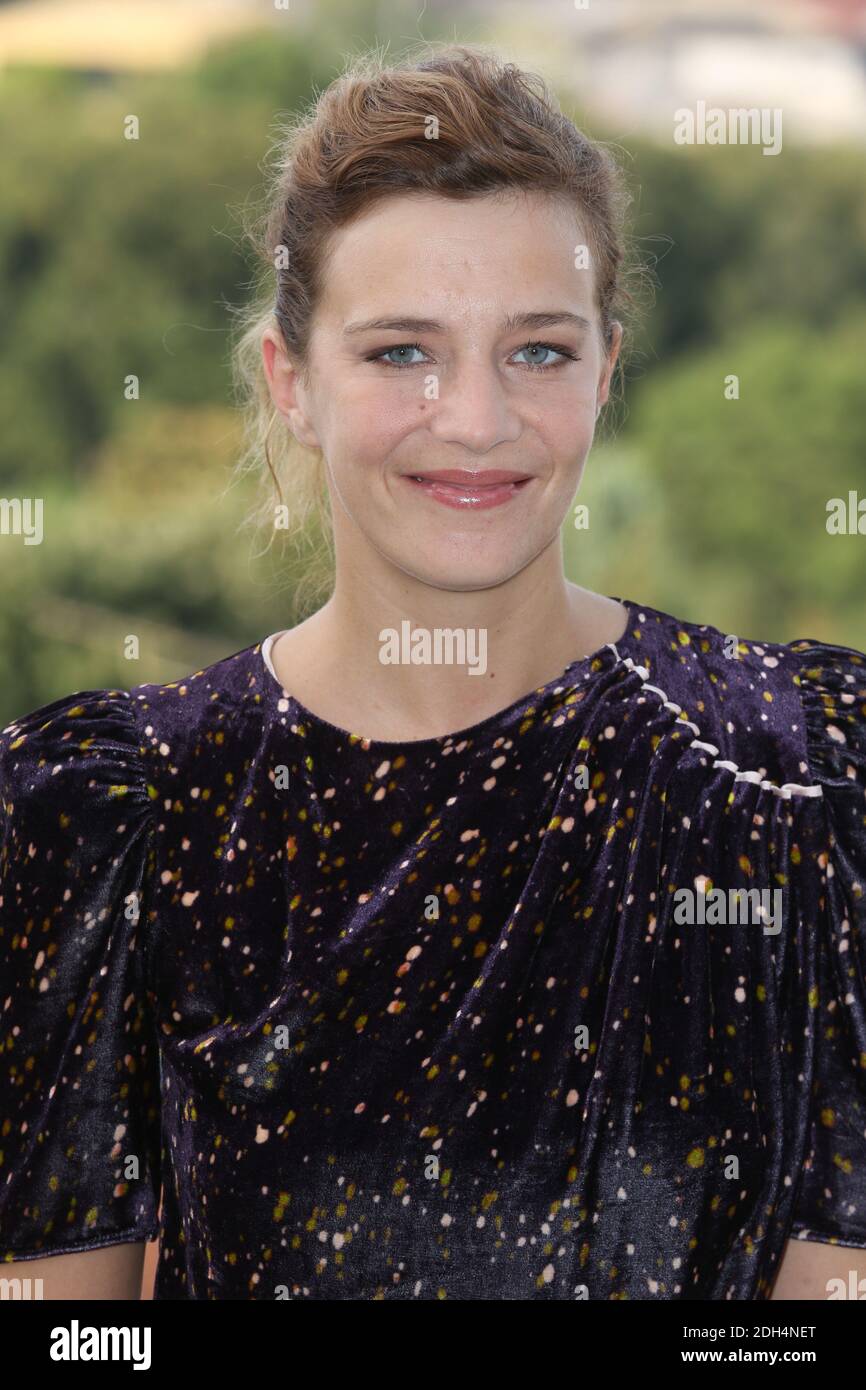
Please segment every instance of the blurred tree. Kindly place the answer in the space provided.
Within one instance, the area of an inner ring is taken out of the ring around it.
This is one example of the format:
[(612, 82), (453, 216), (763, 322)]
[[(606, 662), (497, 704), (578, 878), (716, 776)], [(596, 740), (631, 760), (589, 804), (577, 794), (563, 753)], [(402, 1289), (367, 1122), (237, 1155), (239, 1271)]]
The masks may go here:
[[(24, 111), (16, 104), (21, 139), (2, 141), (12, 112), (0, 102), (0, 140), (5, 152), (4, 182), (11, 192), (0, 213), (0, 277), (9, 287), (0, 340), (0, 481), (35, 472), (44, 480), (53, 475), (80, 476), (88, 471), (90, 451), (110, 434), (116, 414), (124, 408), (124, 382), (128, 375), (138, 376), (142, 401), (204, 402), (226, 398), (229, 387), (227, 301), (242, 300), (249, 269), (238, 252), (238, 229), (226, 205), (242, 199), (254, 177), (263, 132), (253, 123), (241, 123), (213, 113), (220, 108), (161, 78), (117, 92), (89, 93), (71, 107), (58, 139), (55, 117), (37, 102)], [(140, 139), (123, 139), (124, 119), (131, 113), (140, 120)]]
[(210, 102), (217, 100), (233, 107), (263, 106), (273, 111), (294, 109), (312, 99), (316, 90), (325, 87), (336, 74), (335, 51), (306, 27), (299, 29), (293, 27), (286, 35), (270, 30), (259, 31), (214, 45), (191, 74), (191, 83)]
[[(811, 614), (827, 640), (866, 645), (866, 536), (831, 536), (826, 529), (828, 499), (856, 490), (866, 498), (866, 393), (863, 389), (863, 345), (866, 340), (866, 311), (859, 307), (821, 336), (797, 318), (744, 326), (713, 347), (678, 362), (640, 388), (629, 419), (634, 439), (666, 499), (665, 553), (659, 559), (655, 580), (664, 601), (656, 604), (700, 621), (726, 621), (730, 630), (747, 627), (770, 639), (789, 640), (795, 626)], [(712, 619), (700, 609), (708, 591), (723, 597), (726, 613)], [(726, 378), (738, 378), (739, 399), (726, 399)]]
[(659, 286), (654, 308), (637, 340), (648, 374), (674, 355), (714, 341), (726, 332), (778, 312), (824, 327), (853, 304), (866, 303), (866, 181), (862, 176), (862, 152), (844, 147), (828, 150), (785, 149), (784, 158), (765, 158), (757, 150), (734, 147), (684, 147), (674, 150), (637, 143), (623, 160), (636, 198), (632, 216), (636, 251), (655, 266)]

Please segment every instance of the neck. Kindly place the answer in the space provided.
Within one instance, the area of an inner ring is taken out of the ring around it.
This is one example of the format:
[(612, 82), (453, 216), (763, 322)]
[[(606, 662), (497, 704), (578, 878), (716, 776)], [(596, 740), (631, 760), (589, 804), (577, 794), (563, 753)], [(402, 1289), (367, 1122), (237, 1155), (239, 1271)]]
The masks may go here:
[(433, 737), (478, 723), (537, 687), (551, 681), (572, 662), (621, 637), (626, 624), (626, 612), (618, 602), (571, 584), (563, 575), (560, 544), (556, 543), (512, 579), (491, 588), (468, 591), (436, 589), (392, 568), (387, 573), (355, 572), (339, 562), (334, 593), (326, 605), (292, 633), (283, 651), (284, 677), (274, 648), (274, 664), (287, 690), (311, 711), (340, 726), (389, 741)]

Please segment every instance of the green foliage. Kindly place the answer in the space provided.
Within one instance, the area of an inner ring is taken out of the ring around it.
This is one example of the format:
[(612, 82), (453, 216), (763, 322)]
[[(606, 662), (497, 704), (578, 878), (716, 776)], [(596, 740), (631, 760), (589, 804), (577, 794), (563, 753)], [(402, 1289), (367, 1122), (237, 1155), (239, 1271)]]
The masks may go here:
[[(682, 358), (641, 389), (630, 420), (649, 470), (666, 501), (664, 592), (698, 621), (707, 587), (723, 595), (726, 618), (753, 633), (788, 641), (799, 622), (814, 618), (824, 638), (866, 646), (866, 536), (831, 536), (826, 528), (828, 499), (864, 489), (866, 446), (866, 393), (863, 389), (863, 346), (866, 341), (866, 310), (860, 308), (821, 334), (799, 320), (783, 319), (731, 331), (722, 342), (698, 355)], [(726, 398), (726, 379), (738, 378), (739, 399)]]
[(636, 252), (655, 268), (659, 285), (654, 310), (639, 339), (640, 349), (650, 355), (653, 367), (663, 367), (671, 355), (714, 342), (731, 328), (757, 322), (783, 311), (792, 318), (824, 328), (852, 305), (866, 303), (866, 183), (862, 175), (862, 150), (842, 147), (825, 150), (786, 148), (779, 157), (763, 157), (758, 149), (742, 147), (660, 147), (637, 144), (624, 162), (635, 197), (633, 231)]
[(219, 103), (244, 109), (256, 104), (273, 111), (293, 109), (301, 101), (313, 99), (314, 89), (325, 87), (334, 75), (332, 51), (307, 34), (294, 29), (284, 35), (264, 31), (237, 38), (232, 43), (216, 45), (207, 55), (191, 79), (198, 92), (211, 104)]
[[(60, 475), (87, 476), (91, 451), (109, 436), (123, 406), (126, 375), (138, 376), (142, 400), (207, 404), (228, 395), (226, 300), (238, 300), (249, 271), (236, 251), (237, 230), (225, 205), (246, 192), (254, 175), (258, 131), (221, 118), (219, 107), (194, 98), (187, 90), (142, 82), (122, 91), (96, 91), (71, 104), (60, 141), (40, 101), (0, 104), (0, 146), (5, 152), (4, 186), (11, 191), (0, 212), (0, 272), (5, 306), (0, 341), (0, 483), (34, 470), (43, 482)], [(132, 113), (140, 120), (140, 139), (124, 140), (124, 119)]]

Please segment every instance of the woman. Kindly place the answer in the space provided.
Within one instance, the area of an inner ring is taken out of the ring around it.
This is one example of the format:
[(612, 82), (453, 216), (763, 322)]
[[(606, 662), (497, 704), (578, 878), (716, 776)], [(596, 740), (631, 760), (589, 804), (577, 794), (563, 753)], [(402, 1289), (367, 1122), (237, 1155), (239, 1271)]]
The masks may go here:
[(694, 1299), (824, 1297), (866, 1250), (866, 992), (863, 967), (866, 866), (866, 658), (819, 642), (754, 643), (565, 581), (560, 539), (621, 351), (623, 189), (612, 161), (558, 112), (538, 79), (462, 46), (392, 70), (357, 65), (327, 90), (284, 148), (261, 245), (276, 273), (276, 302), (247, 325), (237, 362), (258, 403), (254, 440), (292, 439), (289, 525), (327, 480), (337, 576), (331, 596), (313, 616), (180, 681), (72, 694), (17, 720), (2, 733), (3, 1148), (0, 1248), (50, 1275), (47, 1291), (135, 1296), (142, 1242), (161, 1233), (157, 1299)]

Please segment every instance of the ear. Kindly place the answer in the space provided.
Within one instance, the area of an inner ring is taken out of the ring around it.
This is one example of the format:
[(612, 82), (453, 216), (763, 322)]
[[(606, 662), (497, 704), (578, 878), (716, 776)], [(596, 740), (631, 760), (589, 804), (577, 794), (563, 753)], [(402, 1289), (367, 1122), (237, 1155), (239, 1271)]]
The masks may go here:
[(275, 407), (285, 420), (291, 432), (300, 443), (311, 448), (321, 448), (320, 443), (306, 409), (305, 393), (298, 371), (290, 358), (278, 327), (269, 325), (263, 333), (261, 347), (263, 364), (271, 397)]
[(620, 350), (623, 336), (622, 324), (614, 319), (612, 326), (611, 347), (605, 357), (597, 391), (597, 418), (602, 407), (608, 400), (613, 373)]

